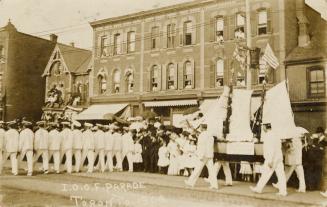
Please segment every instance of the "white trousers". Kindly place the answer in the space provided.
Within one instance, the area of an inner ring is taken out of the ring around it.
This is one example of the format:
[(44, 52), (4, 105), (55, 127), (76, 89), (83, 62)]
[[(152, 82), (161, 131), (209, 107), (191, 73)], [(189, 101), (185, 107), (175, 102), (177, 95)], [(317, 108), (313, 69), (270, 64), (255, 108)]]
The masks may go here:
[(49, 159), (50, 161), (51, 157), (53, 157), (54, 165), (54, 169), (58, 174), (60, 171), (60, 163), (61, 165), (60, 158), (60, 151), (58, 150), (49, 150)]
[(38, 160), (41, 155), (42, 155), (43, 171), (47, 171), (49, 166), (48, 150), (44, 149), (40, 149), (38, 150), (37, 150), (35, 155), (34, 158), (34, 163), (33, 161), (34, 165)]
[(228, 185), (232, 185), (232, 176), (230, 168), (229, 162), (223, 161), (217, 161), (219, 162), (215, 162), (214, 167), (215, 173), (213, 174), (217, 177), (220, 169), (222, 166), (223, 170), (225, 177), (225, 184)]
[(115, 167), (120, 170), (122, 170), (122, 152), (120, 151), (113, 151), (113, 157), (116, 157), (116, 165)]
[(194, 170), (188, 180), (189, 183), (194, 186), (202, 171), (204, 166), (206, 165), (208, 169), (209, 177), (208, 177), (211, 187), (218, 188), (218, 184), (217, 179), (215, 175), (215, 170), (213, 164), (213, 158), (203, 158), (203, 159), (196, 163)]
[(27, 164), (27, 168), (28, 174), (32, 174), (33, 172), (33, 150), (29, 150), (20, 155), (20, 161), (24, 161), (23, 160), (26, 155)]
[(129, 171), (129, 172), (133, 172), (133, 156), (132, 152), (125, 152), (123, 155), (122, 159), (123, 161), (125, 157), (127, 157), (128, 163), (129, 169), (128, 167)]
[[(18, 167), (17, 152), (6, 152), (4, 158), (4, 162), (3, 160), (2, 167), (3, 167), (8, 159), (9, 158), (10, 158), (12, 171), (12, 174), (17, 175), (18, 173)], [(2, 170), (1, 168), (0, 172)]]
[(66, 158), (65, 163), (67, 173), (71, 173), (72, 171), (72, 151), (71, 149), (67, 149), (69, 150), (62, 151), (60, 159), (60, 162), (62, 162), (63, 158), (64, 154)]
[(75, 172), (79, 172), (80, 171), (81, 159), (81, 149), (74, 149), (73, 151), (73, 155), (75, 159)]
[(285, 170), (286, 182), (287, 184), (287, 182), (295, 170), (298, 179), (299, 181), (299, 190), (305, 191), (306, 189), (306, 187), (304, 173), (303, 165), (293, 165), (289, 166), (285, 166)]
[(97, 169), (100, 164), (100, 167), (101, 172), (104, 172), (105, 168), (105, 158), (104, 149), (97, 149), (99, 150), (95, 150), (95, 153), (94, 158), (95, 160), (98, 155), (99, 159), (98, 157)]
[(263, 168), (262, 174), (256, 186), (256, 189), (261, 192), (269, 180), (275, 170), (278, 179), (278, 183), (279, 193), (284, 194), (288, 193), (287, 192), (286, 183), (286, 179), (285, 175), (283, 161), (276, 163), (274, 167), (270, 168), (266, 162), (264, 163)]
[(93, 171), (94, 161), (94, 150), (84, 150), (82, 151), (82, 155), (81, 164), (83, 165), (85, 161), (86, 157), (88, 160), (88, 168), (87, 172), (90, 173), (94, 172)]
[(106, 162), (106, 166), (108, 166), (109, 171), (112, 172), (113, 172), (113, 152), (111, 151), (107, 151), (105, 152), (106, 154), (106, 158), (107, 158)]

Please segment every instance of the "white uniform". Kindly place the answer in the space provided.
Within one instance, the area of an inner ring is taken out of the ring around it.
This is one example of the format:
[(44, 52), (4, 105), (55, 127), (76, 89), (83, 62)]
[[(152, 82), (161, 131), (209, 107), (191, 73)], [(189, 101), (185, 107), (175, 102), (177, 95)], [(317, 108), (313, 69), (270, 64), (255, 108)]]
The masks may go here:
[(3, 155), (5, 146), (4, 145), (5, 134), (5, 130), (2, 128), (0, 128), (0, 175), (2, 174), (3, 162)]
[(88, 170), (87, 172), (91, 173), (93, 172), (94, 158), (94, 153), (95, 145), (93, 132), (89, 129), (88, 129), (84, 131), (82, 135), (83, 144), (82, 149), (82, 155), (81, 164), (83, 165), (86, 158), (88, 159)]
[(75, 172), (79, 172), (80, 171), (81, 157), (83, 143), (82, 136), (82, 132), (78, 129), (74, 129), (73, 132), (73, 153), (75, 160)]
[(218, 184), (217, 179), (213, 165), (214, 147), (214, 138), (206, 131), (204, 131), (200, 133), (198, 140), (198, 144), (196, 153), (199, 159), (199, 161), (195, 167), (194, 171), (193, 172), (187, 181), (186, 181), (188, 185), (194, 186), (197, 180), (201, 173), (204, 166), (205, 165), (207, 166), (209, 175), (209, 181), (212, 188), (218, 188)]
[(33, 169), (33, 150), (34, 134), (32, 130), (28, 128), (24, 128), (20, 133), (19, 138), (19, 150), (21, 154), (21, 162), (26, 154), (27, 163), (28, 175), (32, 175)]
[(104, 172), (105, 168), (105, 157), (104, 152), (105, 144), (104, 139), (105, 141), (105, 134), (102, 130), (98, 129), (95, 133), (94, 131), (95, 150), (95, 160), (97, 156), (99, 157), (97, 166), (100, 165), (100, 168), (101, 172)]
[(17, 130), (13, 129), (9, 129), (9, 130), (5, 132), (5, 149), (6, 153), (4, 159), (4, 164), (7, 160), (9, 156), (11, 161), (12, 173), (15, 175), (19, 174), (18, 173), (18, 169), (17, 154), (19, 146), (19, 134)]
[[(143, 162), (142, 153), (142, 146), (141, 144), (137, 142), (137, 143), (134, 144), (134, 150), (133, 159), (133, 163), (141, 163)], [(169, 163), (169, 158), (168, 161)]]
[(116, 158), (116, 167), (118, 170), (122, 170), (122, 135), (120, 133), (114, 132), (112, 136), (113, 136), (113, 156), (117, 157)]
[(133, 172), (133, 159), (134, 143), (131, 132), (127, 132), (129, 133), (125, 133), (122, 137), (122, 148), (123, 152), (122, 159), (123, 161), (126, 155), (128, 161), (129, 167), (129, 172)]
[(170, 164), (169, 155), (168, 148), (165, 146), (161, 146), (159, 149), (158, 153), (158, 157), (159, 157), (157, 165), (160, 167), (166, 167)]
[(52, 129), (49, 133), (49, 158), (50, 160), (52, 156), (53, 157), (54, 165), (54, 169), (58, 174), (60, 171), (60, 153), (62, 138), (60, 132), (56, 129)]
[(278, 179), (278, 183), (279, 193), (282, 195), (286, 195), (287, 193), (286, 185), (286, 181), (283, 162), (283, 158), (281, 142), (280, 138), (275, 135), (274, 135), (272, 131), (268, 131), (268, 132), (264, 134), (263, 138), (264, 142), (263, 146), (265, 163), (264, 162), (262, 175), (259, 180), (255, 188), (256, 192), (261, 192), (275, 170)]
[(107, 165), (108, 167), (110, 172), (114, 171), (113, 170), (113, 143), (114, 145), (113, 135), (111, 131), (107, 131), (106, 133), (105, 131), (105, 152), (107, 159), (106, 167)]
[(172, 141), (172, 140), (168, 143), (167, 148), (170, 155), (170, 161), (167, 174), (170, 175), (178, 175), (180, 170), (180, 161), (179, 156), (180, 158), (180, 153), (176, 141)]
[(67, 161), (65, 161), (67, 173), (71, 173), (72, 171), (72, 157), (73, 139), (73, 133), (69, 128), (65, 128), (60, 132), (62, 140), (61, 149), (61, 156), (60, 161), (62, 162), (63, 157), (65, 154), (66, 160)]
[(48, 166), (49, 162), (48, 155), (48, 138), (49, 136), (48, 131), (43, 128), (39, 128), (35, 133), (34, 146), (35, 151), (36, 149), (36, 154), (34, 157), (34, 163), (38, 161), (39, 158), (42, 154), (43, 170), (44, 171), (48, 171)]

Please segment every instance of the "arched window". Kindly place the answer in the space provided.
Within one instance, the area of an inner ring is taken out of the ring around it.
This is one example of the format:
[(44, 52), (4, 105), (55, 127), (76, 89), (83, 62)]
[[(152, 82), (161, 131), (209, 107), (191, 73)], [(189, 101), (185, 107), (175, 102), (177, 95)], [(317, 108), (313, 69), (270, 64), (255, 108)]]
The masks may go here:
[(193, 72), (192, 63), (190, 61), (186, 61), (184, 65), (184, 87), (185, 89), (189, 89), (192, 88), (194, 83), (193, 82), (193, 74), (194, 76)]
[(220, 87), (223, 86), (224, 82), (224, 63), (223, 59), (218, 59), (216, 63), (216, 87)]
[(175, 75), (176, 69), (173, 63), (170, 63), (167, 68), (167, 89), (176, 89), (175, 86), (175, 81), (177, 81)]
[(133, 92), (134, 84), (134, 77), (132, 69), (128, 68), (130, 69), (127, 69), (125, 73), (126, 87), (127, 85), (126, 90), (128, 93)]
[(159, 73), (159, 69), (157, 65), (154, 65), (151, 70), (151, 91), (158, 91), (159, 89), (159, 77), (160, 79)]
[(121, 79), (120, 71), (117, 69), (116, 69), (113, 74), (113, 90), (114, 88), (113, 92), (115, 93), (119, 93), (120, 89), (120, 77)]
[(102, 75), (100, 75), (98, 76), (98, 80), (99, 88), (98, 86), (99, 90), (99, 94), (104, 94), (106, 92), (107, 88), (107, 82), (106, 78)]

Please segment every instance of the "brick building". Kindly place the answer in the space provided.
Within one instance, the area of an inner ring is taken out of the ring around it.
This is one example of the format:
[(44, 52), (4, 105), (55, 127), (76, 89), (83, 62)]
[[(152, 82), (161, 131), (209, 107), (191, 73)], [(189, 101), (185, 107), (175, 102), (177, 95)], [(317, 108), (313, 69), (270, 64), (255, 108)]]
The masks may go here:
[(21, 117), (26, 117), (32, 120), (39, 120), (42, 113), (42, 108), (44, 101), (45, 80), (41, 76), (52, 52), (56, 44), (56, 40), (47, 40), (19, 32), (11, 22), (9, 21), (5, 27), (0, 28), (0, 91), (1, 95), (0, 100), (0, 114), (1, 120), (8, 121)]
[(311, 131), (314, 132), (318, 126), (325, 127), (327, 118), (326, 115), (326, 93), (327, 87), (326, 83), (327, 77), (326, 71), (327, 65), (327, 19), (322, 18), (321, 14), (309, 6), (304, 4), (303, 1), (298, 1), (297, 8), (297, 15), (299, 31), (298, 38), (298, 46), (293, 49), (286, 59), (286, 67), (287, 77), (289, 81), (289, 90), (296, 122), (299, 126), (304, 126)]
[[(94, 69), (91, 74), (90, 92), (92, 104), (123, 104), (129, 105), (133, 116), (138, 115), (144, 111), (151, 110), (156, 112), (167, 121), (173, 122), (189, 105), (197, 105), (216, 97), (222, 92), (222, 86), (228, 84), (232, 79), (235, 86), (241, 88), (246, 86), (246, 72), (232, 59), (236, 44), (245, 45), (246, 41), (245, 1), (235, 0), (200, 0), (141, 12), (123, 16), (100, 20), (90, 23), (94, 31)], [(251, 15), (251, 31), (252, 47), (264, 48), (269, 42), (280, 62), (280, 66), (276, 70), (269, 69), (269, 86), (285, 79), (285, 70), (284, 61), (287, 55), (297, 44), (296, 24), (295, 1), (256, 0), (250, 1)], [(252, 70), (252, 88), (256, 90), (255, 94), (259, 95), (264, 74), (260, 68)]]

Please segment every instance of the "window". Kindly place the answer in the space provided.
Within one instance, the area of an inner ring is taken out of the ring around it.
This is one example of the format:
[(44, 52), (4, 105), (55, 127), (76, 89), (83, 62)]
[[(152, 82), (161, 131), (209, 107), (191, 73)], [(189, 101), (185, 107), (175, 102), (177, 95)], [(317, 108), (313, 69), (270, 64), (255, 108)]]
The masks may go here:
[(63, 72), (63, 68), (61, 62), (57, 61), (56, 62), (55, 61), (51, 67), (50, 71), (54, 70), (53, 71), (53, 74), (56, 76), (58, 76), (62, 74)]
[(152, 27), (151, 30), (151, 49), (156, 49), (158, 48), (159, 38), (159, 27), (155, 26), (157, 27)]
[(192, 79), (193, 81), (193, 72), (192, 65), (190, 61), (186, 61), (188, 62), (185, 62), (184, 69), (184, 87), (185, 89), (189, 89), (192, 88), (193, 84)]
[(325, 71), (323, 67), (319, 66), (315, 66), (308, 69), (309, 81), (308, 86), (309, 96), (312, 97), (324, 97), (325, 95), (325, 89), (326, 91), (325, 84), (326, 79), (325, 76)]
[(115, 93), (119, 93), (120, 89), (120, 80), (121, 76), (120, 75), (120, 71), (117, 69), (116, 69), (113, 74), (113, 90), (114, 88), (113, 92)]
[(98, 76), (99, 90), (99, 94), (104, 94), (106, 92), (107, 88), (107, 82), (105, 77), (101, 75)]
[(175, 77), (176, 79), (175, 74), (175, 67), (173, 63), (171, 63), (168, 65), (167, 72), (167, 88), (170, 89), (176, 89), (175, 86), (175, 80), (176, 82)]
[(3, 61), (4, 57), (4, 48), (1, 44), (0, 47), (0, 64), (2, 59)]
[(101, 49), (101, 57), (105, 57), (109, 56), (108, 40), (107, 36), (102, 36), (101, 39), (101, 47), (100, 45)]
[(191, 45), (192, 43), (192, 32), (193, 28), (192, 27), (192, 22), (190, 21), (188, 21), (184, 23), (184, 45)]
[(217, 60), (216, 65), (216, 87), (220, 87), (224, 85), (224, 61), (222, 59), (218, 59), (220, 60)]
[(245, 17), (243, 13), (240, 13), (236, 14), (236, 23), (235, 38), (240, 39), (245, 39)]
[(267, 72), (269, 66), (267, 65), (266, 61), (264, 61), (261, 57), (259, 60), (259, 69), (258, 80), (259, 84), (264, 84), (264, 81), (268, 81), (264, 79), (267, 77), (266, 76), (266, 72)]
[(152, 67), (151, 74), (151, 91), (158, 91), (159, 89), (159, 77), (160, 79), (159, 73), (159, 69), (157, 65), (156, 65)]
[(121, 40), (121, 35), (119, 34), (115, 34), (114, 37), (114, 54), (117, 55), (121, 54), (122, 53)]
[(260, 10), (258, 14), (258, 35), (268, 34), (267, 33), (267, 10)]
[(216, 42), (223, 42), (224, 38), (224, 19), (222, 17), (218, 17), (217, 19), (216, 17), (216, 30), (215, 32)]
[(126, 75), (127, 87), (127, 91), (128, 93), (133, 92), (134, 82), (134, 80), (133, 73), (129, 73)]
[(239, 71), (238, 73), (237, 71), (236, 82), (236, 86), (246, 86), (245, 80), (245, 76), (244, 71)]
[(167, 48), (171, 48), (175, 47), (175, 32), (176, 34), (175, 28), (175, 24), (170, 24), (168, 25), (167, 26)]
[(132, 31), (128, 33), (127, 41), (128, 41), (127, 45), (128, 45), (127, 49), (128, 53), (136, 51), (135, 50), (135, 33), (136, 32)]

